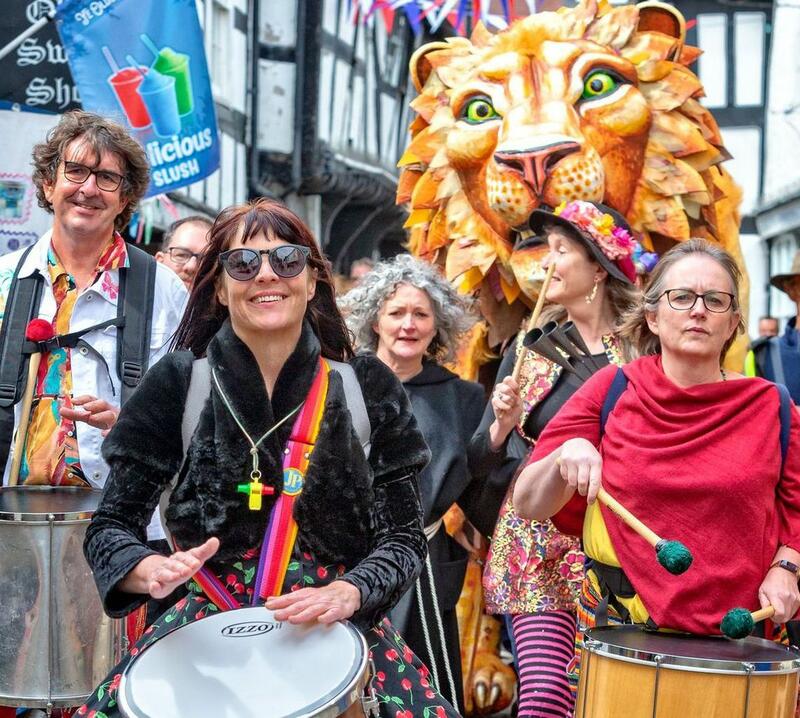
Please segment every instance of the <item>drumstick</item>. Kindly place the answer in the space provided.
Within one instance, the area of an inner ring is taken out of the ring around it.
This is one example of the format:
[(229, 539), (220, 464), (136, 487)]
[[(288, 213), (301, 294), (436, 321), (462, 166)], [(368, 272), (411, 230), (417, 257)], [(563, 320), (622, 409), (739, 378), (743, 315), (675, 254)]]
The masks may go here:
[[(616, 515), (628, 526), (648, 543), (655, 548), (657, 560), (666, 570), (675, 575), (681, 574), (687, 570), (693, 561), (692, 555), (688, 548), (680, 542), (675, 540), (667, 540), (659, 536), (613, 497), (601, 486), (598, 491), (597, 499)], [(560, 468), (562, 459), (558, 457), (555, 462)]]
[[(527, 324), (526, 333), (532, 330), (536, 326), (544, 304), (547, 290), (555, 269), (555, 263), (551, 263), (548, 268), (539, 293), (535, 306)], [(523, 345), (516, 360), (511, 377), (517, 382), (518, 381), (524, 359), (528, 349)]]
[(687, 570), (691, 564), (693, 559), (692, 555), (688, 548), (680, 542), (675, 540), (667, 540), (659, 536), (608, 493), (604, 488), (600, 487), (597, 497), (606, 507), (616, 515), (628, 526), (652, 546), (654, 547), (658, 562), (671, 573), (677, 575), (681, 574)]
[[(34, 391), (41, 359), (41, 352), (37, 351), (30, 355), (26, 386), (21, 403), (20, 418), (15, 439), (12, 464), (9, 475), (8, 486), (14, 486), (18, 484), (19, 474), (30, 415)], [(28, 341), (38, 342), (50, 339), (54, 333), (52, 324), (46, 320), (34, 319), (27, 325), (25, 334)]]
[(726, 613), (721, 622), (720, 627), (723, 634), (729, 638), (738, 639), (744, 638), (750, 635), (754, 628), (756, 623), (771, 617), (775, 615), (775, 610), (772, 605), (768, 605), (752, 613), (747, 608), (736, 608), (732, 609)]

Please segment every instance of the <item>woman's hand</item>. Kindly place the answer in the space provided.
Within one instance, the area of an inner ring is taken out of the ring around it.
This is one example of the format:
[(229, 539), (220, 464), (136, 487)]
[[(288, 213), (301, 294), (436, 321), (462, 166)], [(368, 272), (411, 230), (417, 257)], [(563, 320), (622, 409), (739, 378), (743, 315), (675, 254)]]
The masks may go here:
[(297, 624), (313, 621), (326, 624), (350, 618), (361, 606), (361, 596), (358, 588), (344, 580), (336, 580), (322, 587), (301, 589), (278, 597), (269, 597), (265, 604), (267, 609), (275, 611), (275, 620)]
[(184, 551), (178, 551), (169, 556), (151, 555), (139, 562), (119, 584), (120, 590), (130, 593), (147, 593), (157, 599), (165, 597), (196, 574), (202, 567), (219, 549), (219, 539), (212, 537), (200, 546)]
[(776, 611), (772, 619), (775, 623), (780, 624), (792, 619), (800, 607), (800, 590), (798, 590), (798, 578), (791, 572), (777, 566), (768, 571), (759, 589), (758, 594), (761, 608), (771, 604)]
[(557, 461), (561, 475), (567, 485), (577, 490), (579, 494), (587, 497), (587, 503), (593, 503), (601, 486), (602, 478), (602, 459), (597, 449), (588, 441), (582, 438), (568, 439), (562, 446)]
[(522, 413), (522, 402), (519, 395), (519, 387), (517, 383), (512, 377), (508, 376), (496, 385), (493, 390), (491, 400), (492, 409), (496, 418), (490, 428), (490, 442), (492, 450), (497, 451), (519, 421)]

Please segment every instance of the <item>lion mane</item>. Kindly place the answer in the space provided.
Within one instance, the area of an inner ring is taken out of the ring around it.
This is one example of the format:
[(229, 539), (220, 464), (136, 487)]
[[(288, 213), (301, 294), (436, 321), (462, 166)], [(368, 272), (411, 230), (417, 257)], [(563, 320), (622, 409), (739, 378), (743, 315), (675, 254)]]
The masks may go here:
[[(661, 252), (690, 237), (703, 237), (726, 247), (744, 269), (738, 238), (740, 191), (720, 164), (729, 158), (715, 120), (699, 101), (704, 94), (700, 80), (689, 68), (700, 52), (684, 44), (685, 20), (674, 7), (656, 2), (614, 7), (595, 0), (582, 0), (577, 7), (532, 15), (493, 35), (478, 23), (470, 39), (456, 37), (422, 46), (410, 60), (411, 75), (419, 94), (410, 104), (417, 115), (410, 128), (411, 141), (401, 159), (397, 203), (408, 203), (409, 250), (444, 267), (447, 278), (469, 293), (488, 280), (498, 299), (511, 303), (520, 298), (530, 305), (539, 288), (524, 277), (533, 267), (515, 261), (514, 242), (524, 235), (530, 213), (537, 207), (577, 198), (605, 202), (625, 215), (646, 249)], [(746, 307), (747, 287), (743, 287), (743, 303)]]

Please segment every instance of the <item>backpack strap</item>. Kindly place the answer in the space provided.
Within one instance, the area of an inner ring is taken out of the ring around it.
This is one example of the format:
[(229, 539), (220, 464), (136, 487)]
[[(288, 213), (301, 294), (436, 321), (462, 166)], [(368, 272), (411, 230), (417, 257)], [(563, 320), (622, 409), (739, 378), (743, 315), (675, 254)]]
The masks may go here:
[(628, 381), (621, 367), (617, 367), (616, 372), (602, 405), (600, 419), (600, 436), (603, 436), (608, 418), (620, 397), (627, 387)]
[(786, 382), (781, 355), (780, 344), (780, 337), (771, 337), (768, 341), (768, 353), (773, 375), (770, 379), (779, 385), (785, 385)]
[(354, 428), (364, 451), (365, 456), (369, 458), (371, 446), (371, 427), (361, 387), (358, 381), (354, 370), (350, 364), (327, 359), (329, 365), (339, 373), (342, 379), (347, 406), (350, 412)]
[(779, 409), (780, 431), (781, 471), (782, 475), (784, 465), (788, 451), (791, 428), (791, 413), (793, 409), (793, 402), (788, 389), (784, 384), (775, 384), (779, 394), (780, 404)]
[(120, 270), (120, 284), (118, 304), (118, 319), (122, 319), (124, 325), (117, 333), (117, 371), (122, 385), (121, 402), (123, 406), (141, 380), (148, 367), (149, 361), (151, 325), (157, 266), (156, 260), (141, 249), (128, 243), (127, 247), (129, 266)]
[(172, 492), (176, 486), (186, 460), (189, 444), (198, 424), (202, 410), (211, 392), (211, 380), (208, 359), (204, 357), (193, 361), (190, 381), (183, 414), (181, 429), (183, 457), (179, 468), (168, 485), (162, 493), (159, 502), (159, 509), (161, 524), (170, 546), (174, 549), (174, 544), (166, 524), (165, 514)]
[(0, 335), (0, 466), (5, 464), (9, 455), (15, 422), (14, 406), (20, 399), (27, 376), (28, 364), (25, 360), (24, 347), (26, 343), (25, 334), (28, 323), (37, 315), (42, 295), (43, 277), (38, 270), (28, 277), (19, 278), (19, 273), (25, 261), (35, 245), (30, 245), (23, 253), (15, 269), (9, 289)]

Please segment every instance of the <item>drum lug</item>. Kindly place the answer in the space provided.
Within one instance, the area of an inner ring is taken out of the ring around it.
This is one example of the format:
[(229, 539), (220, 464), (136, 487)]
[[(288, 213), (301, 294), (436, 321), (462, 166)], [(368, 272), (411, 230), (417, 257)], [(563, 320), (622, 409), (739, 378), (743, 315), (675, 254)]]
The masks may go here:
[(747, 662), (743, 662), (741, 667), (745, 670), (747, 677), (743, 718), (748, 718), (749, 712), (749, 705), (752, 675), (756, 667), (753, 663)]
[(364, 694), (361, 701), (365, 716), (368, 718), (379, 718), (380, 713), (379, 708), (379, 702), (373, 686), (373, 682), (375, 674), (375, 668), (373, 659), (369, 657), (369, 679), (365, 687)]

